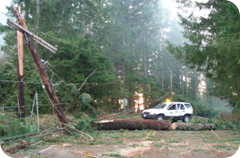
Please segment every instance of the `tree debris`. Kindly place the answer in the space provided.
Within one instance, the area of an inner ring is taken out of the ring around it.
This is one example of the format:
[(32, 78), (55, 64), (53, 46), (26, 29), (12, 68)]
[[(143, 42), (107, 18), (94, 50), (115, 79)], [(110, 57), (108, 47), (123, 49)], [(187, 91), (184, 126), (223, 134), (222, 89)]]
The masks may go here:
[(26, 142), (23, 140), (22, 142), (21, 140), (21, 145), (14, 146), (7, 149), (3, 149), (4, 152), (6, 153), (7, 152), (11, 154), (13, 154), (17, 152), (17, 150), (23, 149), (27, 148), (25, 147), (31, 144), (30, 142)]

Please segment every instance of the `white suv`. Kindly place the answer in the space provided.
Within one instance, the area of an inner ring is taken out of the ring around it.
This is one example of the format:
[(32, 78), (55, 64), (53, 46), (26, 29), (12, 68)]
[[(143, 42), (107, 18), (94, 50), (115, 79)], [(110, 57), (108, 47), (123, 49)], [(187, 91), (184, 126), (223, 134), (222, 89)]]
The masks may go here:
[(184, 122), (188, 123), (190, 120), (190, 116), (192, 116), (194, 112), (194, 111), (190, 103), (184, 102), (164, 102), (160, 104), (159, 104), (154, 108), (144, 110), (142, 113), (142, 118), (147, 119), (147, 118), (152, 119), (163, 120), (168, 118), (172, 118), (172, 121), (182, 120)]

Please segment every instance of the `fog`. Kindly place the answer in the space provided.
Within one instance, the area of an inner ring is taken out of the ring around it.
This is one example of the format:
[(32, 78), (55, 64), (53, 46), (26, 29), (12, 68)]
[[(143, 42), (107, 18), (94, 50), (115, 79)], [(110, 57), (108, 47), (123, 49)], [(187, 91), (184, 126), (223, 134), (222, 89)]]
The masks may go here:
[[(11, 0), (3, 0), (1, 1), (0, 10), (0, 24), (5, 25), (6, 25), (6, 22), (7, 16), (3, 14), (8, 12), (7, 11), (6, 6), (9, 6), (11, 4)], [(2, 44), (3, 46), (4, 44), (3, 36), (5, 36), (0, 34), (0, 48), (1, 48)], [(0, 57), (2, 57), (3, 53), (1, 50), (1, 49), (0, 50)]]

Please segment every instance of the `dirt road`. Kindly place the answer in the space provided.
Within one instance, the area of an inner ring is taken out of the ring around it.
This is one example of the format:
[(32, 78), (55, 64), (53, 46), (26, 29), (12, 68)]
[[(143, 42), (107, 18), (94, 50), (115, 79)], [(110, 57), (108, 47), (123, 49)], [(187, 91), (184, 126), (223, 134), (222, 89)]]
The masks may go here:
[[(240, 142), (240, 131), (221, 130), (211, 131), (170, 131), (148, 130), (137, 130), (133, 131), (123, 130), (117, 131), (99, 131), (94, 134), (95, 141), (88, 142), (79, 136), (60, 136), (53, 139), (51, 143), (44, 144), (36, 146), (31, 149), (23, 150), (11, 156), (16, 157), (24, 157), (28, 156), (33, 157), (39, 157), (43, 158), (47, 157), (56, 158), (86, 158), (86, 150), (90, 155), (103, 158), (117, 157), (120, 158), (128, 158), (132, 157), (139, 158), (174, 158), (178, 157), (181, 158), (192, 157), (196, 158), (209, 157), (207, 158), (215, 157), (219, 158), (230, 157), (238, 150)], [(40, 151), (44, 151), (39, 154), (34, 154)]]

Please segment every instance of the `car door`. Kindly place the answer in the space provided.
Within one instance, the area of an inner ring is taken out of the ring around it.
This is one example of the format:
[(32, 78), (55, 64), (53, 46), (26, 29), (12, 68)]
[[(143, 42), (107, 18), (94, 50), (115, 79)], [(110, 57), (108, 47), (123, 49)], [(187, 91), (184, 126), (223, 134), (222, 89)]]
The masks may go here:
[(172, 104), (168, 106), (170, 107), (167, 108), (167, 111), (166, 114), (167, 112), (166, 116), (169, 117), (174, 117), (179, 116), (178, 109), (178, 105), (176, 104)]
[(184, 105), (182, 104), (178, 104), (179, 106), (179, 116), (184, 116), (185, 112), (185, 110), (186, 110)]

